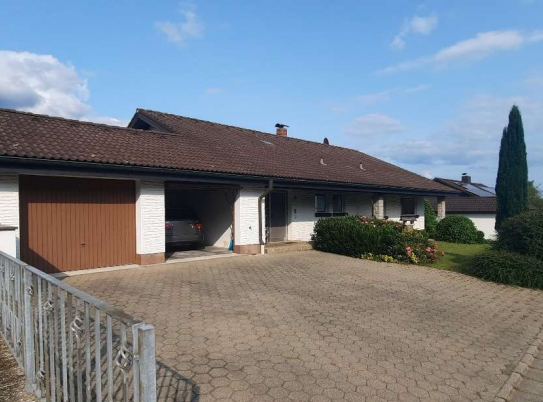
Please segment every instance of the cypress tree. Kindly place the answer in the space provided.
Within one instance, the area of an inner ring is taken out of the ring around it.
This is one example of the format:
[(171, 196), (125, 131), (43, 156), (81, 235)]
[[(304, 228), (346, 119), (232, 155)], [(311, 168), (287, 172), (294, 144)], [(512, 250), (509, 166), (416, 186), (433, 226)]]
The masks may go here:
[(496, 229), (499, 230), (501, 223), (506, 219), (516, 215), (524, 211), (528, 208), (528, 172), (525, 141), (523, 125), (520, 110), (514, 104), (509, 115), (509, 123), (503, 132), (499, 156), (499, 164), (496, 185), (497, 206), (496, 221)]

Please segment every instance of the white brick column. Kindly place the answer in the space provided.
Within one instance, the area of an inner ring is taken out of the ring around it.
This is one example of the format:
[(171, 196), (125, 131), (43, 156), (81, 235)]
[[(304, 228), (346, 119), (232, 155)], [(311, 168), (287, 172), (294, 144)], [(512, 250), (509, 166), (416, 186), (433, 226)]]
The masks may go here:
[(379, 219), (383, 219), (385, 215), (385, 200), (383, 195), (377, 195), (379, 196), (374, 196), (373, 201), (373, 215), (374, 217)]
[(446, 215), (446, 204), (445, 197), (438, 197), (437, 202), (437, 220), (442, 220)]
[[(13, 226), (17, 228), (15, 231), (16, 251), (16, 257), (20, 259), (20, 245), (19, 210), (19, 179), (17, 174), (6, 174), (2, 173), (0, 176), (0, 224), (9, 226)], [(1, 251), (9, 252), (9, 250), (3, 250)]]
[(136, 182), (136, 244), (137, 262), (142, 265), (164, 262), (165, 258), (165, 202), (164, 181), (158, 180), (140, 180)]

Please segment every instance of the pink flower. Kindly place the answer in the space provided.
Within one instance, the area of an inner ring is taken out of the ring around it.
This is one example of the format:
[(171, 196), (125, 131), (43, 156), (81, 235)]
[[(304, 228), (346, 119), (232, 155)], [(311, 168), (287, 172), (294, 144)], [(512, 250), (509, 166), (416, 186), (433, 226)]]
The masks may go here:
[(430, 252), (432, 249), (429, 247), (427, 247), (425, 251), (428, 252)]

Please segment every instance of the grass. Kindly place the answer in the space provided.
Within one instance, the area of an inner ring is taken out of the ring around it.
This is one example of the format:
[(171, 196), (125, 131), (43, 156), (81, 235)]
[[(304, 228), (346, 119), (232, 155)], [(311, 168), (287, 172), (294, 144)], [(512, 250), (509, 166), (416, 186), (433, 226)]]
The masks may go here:
[(490, 244), (462, 244), (443, 242), (438, 242), (438, 250), (446, 253), (447, 254), (434, 263), (430, 264), (431, 267), (447, 270), (460, 271), (462, 267), (471, 256), (482, 253), (490, 248)]

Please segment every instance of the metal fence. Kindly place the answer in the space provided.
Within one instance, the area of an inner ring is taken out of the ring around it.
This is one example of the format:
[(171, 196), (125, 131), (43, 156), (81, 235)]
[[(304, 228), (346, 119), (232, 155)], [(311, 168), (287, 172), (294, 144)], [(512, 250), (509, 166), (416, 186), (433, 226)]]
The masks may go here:
[(131, 401), (138, 402), (156, 402), (156, 376), (155, 331), (153, 326), (147, 325), (85, 293), (60, 281), (25, 263), (0, 252), (0, 332), (10, 348), (26, 377), (26, 389), (47, 402)]

